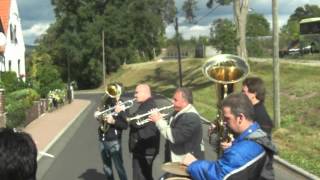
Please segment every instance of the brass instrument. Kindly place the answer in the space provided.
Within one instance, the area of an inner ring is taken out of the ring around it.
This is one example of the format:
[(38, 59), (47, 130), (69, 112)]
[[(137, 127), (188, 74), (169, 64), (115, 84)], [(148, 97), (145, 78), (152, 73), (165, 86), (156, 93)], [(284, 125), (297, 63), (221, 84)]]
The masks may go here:
[[(103, 133), (103, 134), (108, 131), (109, 127), (109, 125), (105, 120), (106, 117), (111, 116), (117, 116), (117, 112), (115, 112), (115, 110), (116, 106), (112, 106), (114, 107), (111, 107), (102, 111), (96, 111), (93, 116), (101, 122), (100, 129)], [(109, 97), (114, 98), (118, 101), (121, 95), (122, 91), (122, 89), (120, 85), (116, 83), (112, 83), (107, 86), (105, 90), (106, 93)], [(123, 106), (124, 111), (125, 110), (132, 107), (134, 104), (135, 99), (131, 99), (123, 102), (119, 102), (117, 105)]]
[[(222, 154), (222, 150), (220, 147), (220, 143), (226, 141), (230, 141), (232, 137), (229, 135), (231, 134), (228, 129), (225, 122), (222, 117), (222, 112), (220, 106), (223, 99), (234, 91), (235, 83), (236, 83), (244, 79), (248, 75), (249, 71), (249, 66), (247, 62), (243, 59), (241, 57), (229, 54), (220, 54), (213, 57), (207, 60), (205, 64), (203, 65), (202, 70), (205, 76), (210, 80), (216, 83), (217, 92), (217, 96), (218, 100), (217, 105), (218, 112), (217, 117), (215, 121), (216, 131), (219, 137), (217, 145), (218, 151), (218, 156)], [(209, 134), (209, 141), (211, 141), (211, 134)]]
[[(147, 117), (153, 113), (155, 112), (153, 111), (148, 111), (150, 112), (146, 113), (134, 116), (134, 117), (127, 118), (127, 119), (128, 122), (132, 121), (137, 120), (136, 124), (139, 126), (143, 125), (151, 121), (147, 118)], [(173, 108), (173, 105), (168, 105), (170, 106), (165, 106), (161, 108), (154, 110), (160, 112), (168, 109)], [(165, 115), (167, 115), (166, 113)]]
[(112, 98), (116, 98), (118, 99), (122, 93), (122, 89), (120, 85), (116, 83), (111, 83), (113, 84), (109, 84), (106, 88), (105, 91), (108, 96)]
[[(101, 117), (99, 116), (104, 116), (104, 117), (112, 115), (110, 116), (115, 116), (117, 115), (117, 111), (116, 113), (115, 110), (116, 106), (112, 106), (114, 107), (111, 107), (102, 111), (97, 111), (94, 113), (94, 117), (97, 118)], [(135, 99), (131, 99), (123, 102), (119, 102), (118, 106), (124, 106), (124, 110), (131, 108), (134, 104), (134, 101), (137, 99), (133, 98)]]

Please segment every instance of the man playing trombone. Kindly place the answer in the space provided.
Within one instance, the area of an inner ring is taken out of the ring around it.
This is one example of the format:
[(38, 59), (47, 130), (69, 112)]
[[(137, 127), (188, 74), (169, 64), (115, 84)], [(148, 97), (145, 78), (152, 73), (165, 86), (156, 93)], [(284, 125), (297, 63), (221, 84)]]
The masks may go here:
[(96, 119), (100, 120), (101, 124), (98, 130), (100, 144), (100, 148), (103, 165), (103, 169), (106, 176), (108, 180), (112, 180), (114, 179), (112, 167), (112, 160), (121, 180), (127, 180), (127, 176), (124, 168), (123, 163), (121, 144), (121, 138), (122, 130), (127, 129), (128, 125), (126, 119), (126, 115), (124, 111), (127, 107), (123, 106), (125, 105), (119, 101), (120, 99), (122, 87), (118, 84), (114, 83), (107, 86), (106, 93), (105, 97), (103, 99), (101, 104), (103, 111), (95, 113)]
[(170, 154), (170, 158), (171, 162), (181, 162), (186, 154), (190, 153), (199, 159), (204, 159), (204, 147), (202, 143), (202, 130), (201, 117), (197, 111), (192, 105), (193, 101), (192, 93), (189, 89), (185, 88), (178, 88), (175, 92), (173, 98), (173, 106), (175, 111), (170, 119), (169, 124), (163, 118), (161, 112), (155, 110), (149, 117), (150, 121), (154, 121), (156, 125), (160, 132), (166, 139), (169, 144)]

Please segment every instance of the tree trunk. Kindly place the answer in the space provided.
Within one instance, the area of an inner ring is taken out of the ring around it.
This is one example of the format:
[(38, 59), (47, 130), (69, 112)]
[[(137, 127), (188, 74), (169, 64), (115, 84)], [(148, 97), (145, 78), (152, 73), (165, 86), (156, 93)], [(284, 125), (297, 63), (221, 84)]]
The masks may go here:
[(237, 31), (236, 36), (239, 41), (239, 45), (237, 47), (237, 51), (238, 55), (246, 60), (247, 60), (247, 56), (246, 41), (246, 26), (247, 20), (248, 8), (249, 0), (233, 0), (234, 16), (234, 18), (237, 30), (236, 28), (236, 32)]

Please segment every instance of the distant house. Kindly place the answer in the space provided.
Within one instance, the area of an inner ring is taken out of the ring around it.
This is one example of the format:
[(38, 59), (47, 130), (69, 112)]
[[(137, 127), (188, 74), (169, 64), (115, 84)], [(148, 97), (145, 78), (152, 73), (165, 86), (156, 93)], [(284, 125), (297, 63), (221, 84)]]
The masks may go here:
[[(4, 47), (0, 47), (0, 72), (9, 71), (15, 71), (18, 77), (25, 77), (25, 47), (20, 20), (17, 4), (16, 0), (0, 0), (0, 37), (3, 32), (2, 37), (5, 37), (6, 41)], [(1, 41), (0, 44), (1, 46)]]

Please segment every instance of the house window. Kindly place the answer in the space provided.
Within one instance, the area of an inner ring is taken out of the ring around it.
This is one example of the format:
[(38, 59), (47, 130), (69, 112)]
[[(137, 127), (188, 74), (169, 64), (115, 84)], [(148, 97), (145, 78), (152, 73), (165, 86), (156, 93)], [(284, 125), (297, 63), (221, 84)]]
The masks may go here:
[(20, 58), (18, 61), (18, 74), (20, 77)]
[(11, 67), (12, 63), (10, 59), (9, 64), (9, 71), (11, 71)]
[(14, 31), (13, 29), (14, 38), (14, 42), (16, 45), (18, 41), (17, 40), (17, 33), (16, 28), (17, 30), (16, 25), (14, 25)]
[(17, 44), (16, 27), (16, 25), (12, 26), (14, 25), (10, 24), (10, 38), (11, 42)]
[(10, 39), (12, 43), (14, 39), (13, 31), (13, 27), (11, 23), (10, 25)]

